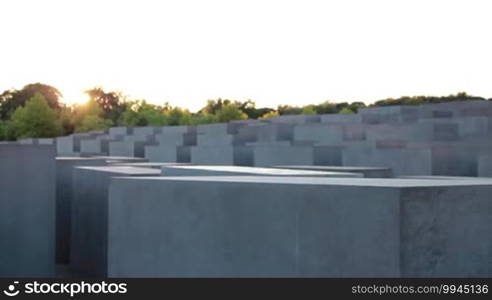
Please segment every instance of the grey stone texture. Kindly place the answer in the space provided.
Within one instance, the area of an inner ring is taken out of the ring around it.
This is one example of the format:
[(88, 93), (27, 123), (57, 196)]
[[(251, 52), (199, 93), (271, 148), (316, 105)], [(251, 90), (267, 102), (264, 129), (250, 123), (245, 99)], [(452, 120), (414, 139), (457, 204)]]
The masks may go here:
[(56, 148), (52, 145), (21, 145), (13, 143), (0, 144), (0, 277), (53, 277), (55, 269), (55, 165)]
[(74, 271), (86, 276), (107, 277), (107, 256), (108, 190), (109, 183), (111, 178), (117, 176), (153, 176), (160, 175), (161, 171), (157, 169), (120, 166), (106, 166), (102, 167), (76, 167), (74, 170), (74, 179), (72, 207), (70, 266)]
[(491, 240), (486, 238), (492, 222), (490, 195), (492, 188), (491, 182), (467, 180), (436, 180), (294, 177), (229, 176), (225, 177), (193, 176), (181, 177), (113, 178), (109, 192), (108, 273), (109, 277), (490, 277), (492, 273), (490, 261)]
[(492, 154), (488, 155), (484, 155), (480, 156), (479, 161), (479, 167), (478, 176), (483, 177), (492, 177)]
[(61, 264), (68, 264), (70, 256), (71, 215), (72, 209), (73, 185), (73, 169), (77, 166), (102, 166), (107, 165), (106, 159), (100, 158), (66, 157), (57, 157), (56, 160), (56, 247), (55, 251), (56, 263)]
[(309, 170), (302, 170), (300, 169), (294, 170), (275, 168), (242, 167), (240, 166), (196, 166), (162, 165), (162, 175), (165, 176), (249, 176), (285, 176), (308, 177), (319, 177), (317, 176), (326, 177), (362, 177), (363, 175), (359, 173), (341, 172), (324, 172)]
[(347, 173), (345, 172), (360, 174), (367, 178), (389, 178), (393, 177), (392, 175), (392, 171), (390, 168), (378, 167), (361, 167), (351, 166), (353, 167), (347, 166), (313, 166), (287, 165), (282, 166), (274, 166), (274, 168), (286, 169), (297, 170), (308, 170), (328, 172), (333, 172), (337, 173), (340, 172)]

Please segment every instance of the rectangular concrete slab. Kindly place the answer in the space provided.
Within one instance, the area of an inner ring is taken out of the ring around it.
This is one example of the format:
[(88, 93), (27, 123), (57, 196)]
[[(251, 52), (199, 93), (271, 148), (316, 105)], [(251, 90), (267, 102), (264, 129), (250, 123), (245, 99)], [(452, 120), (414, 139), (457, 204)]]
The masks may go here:
[(35, 145), (1, 144), (0, 149), (0, 277), (53, 277), (55, 269), (55, 165), (56, 148), (51, 145)]
[(317, 176), (326, 177), (362, 177), (362, 174), (357, 173), (339, 172), (324, 172), (304, 170), (287, 170), (271, 168), (248, 167), (234, 166), (182, 166), (164, 165), (162, 168), (162, 175), (165, 176), (249, 176), (298, 176), (319, 177)]
[(490, 259), (491, 240), (483, 238), (492, 224), (490, 196), (492, 185), (483, 181), (341, 178), (234, 176), (223, 177), (195, 176), (180, 177), (113, 178), (109, 192), (108, 265), (110, 277), (490, 277), (492, 270)]
[(77, 166), (102, 166), (107, 165), (106, 159), (100, 158), (66, 157), (57, 157), (56, 160), (56, 249), (55, 251), (56, 263), (61, 264), (68, 264), (70, 256), (70, 244), (71, 222), (71, 214), (73, 190), (73, 169)]
[(78, 167), (74, 169), (74, 189), (72, 205), (72, 216), (70, 264), (74, 271), (89, 276), (105, 277), (107, 274), (107, 254), (108, 188), (111, 177), (120, 176), (153, 176), (160, 175), (160, 170), (148, 168), (141, 168), (121, 166), (107, 166), (105, 167)]
[(312, 170), (316, 171), (339, 172), (345, 172), (363, 174), (363, 177), (370, 178), (392, 178), (392, 172), (390, 168), (378, 167), (371, 167), (349, 166), (311, 166), (289, 165), (285, 165), (283, 166), (274, 166), (274, 168), (286, 169), (299, 170)]
[(167, 166), (186, 166), (191, 165), (190, 163), (186, 163), (166, 162), (145, 162), (127, 163), (123, 163), (118, 162), (110, 164), (113, 166), (122, 166), (131, 167), (146, 168), (150, 168), (157, 169), (161, 170), (162, 167)]

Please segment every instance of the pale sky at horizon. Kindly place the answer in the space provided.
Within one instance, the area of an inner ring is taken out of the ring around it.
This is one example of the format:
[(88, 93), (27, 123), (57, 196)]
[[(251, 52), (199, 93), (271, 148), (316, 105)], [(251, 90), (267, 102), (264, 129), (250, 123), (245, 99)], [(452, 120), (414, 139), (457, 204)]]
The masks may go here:
[(224, 98), (239, 100), (255, 99), (257, 105), (274, 107), (280, 104), (304, 105), (328, 100), (373, 102), (380, 99), (405, 95), (446, 95), (462, 91), (492, 99), (492, 49), (490, 15), (492, 4), (486, 0), (417, 0), (409, 1), (389, 0), (285, 1), (183, 0), (178, 1), (50, 0), (0, 1), (0, 31), (2, 40), (0, 46), (0, 92), (10, 88), (21, 88), (28, 83), (41, 82), (57, 87), (71, 103), (85, 100), (82, 91), (98, 85), (108, 90), (120, 90), (133, 98), (143, 99), (160, 105), (166, 102), (195, 111), (204, 105), (207, 99)]

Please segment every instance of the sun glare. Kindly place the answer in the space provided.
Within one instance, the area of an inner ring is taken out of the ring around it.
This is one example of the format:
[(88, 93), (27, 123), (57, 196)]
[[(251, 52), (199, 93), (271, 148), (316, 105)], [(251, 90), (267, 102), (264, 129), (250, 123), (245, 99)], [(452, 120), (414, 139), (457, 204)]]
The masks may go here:
[(78, 104), (82, 104), (86, 103), (89, 99), (88, 95), (82, 91), (72, 91), (68, 90), (70, 91), (62, 91), (63, 95), (63, 97), (60, 101), (68, 105)]

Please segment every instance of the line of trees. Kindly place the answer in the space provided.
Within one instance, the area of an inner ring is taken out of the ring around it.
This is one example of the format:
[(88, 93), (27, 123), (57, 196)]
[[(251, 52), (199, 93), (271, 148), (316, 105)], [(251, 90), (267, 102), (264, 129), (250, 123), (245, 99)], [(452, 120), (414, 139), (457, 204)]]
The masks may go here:
[[(62, 95), (59, 90), (54, 87), (41, 83), (27, 84), (20, 90), (12, 89), (4, 91), (0, 96), (0, 140), (14, 140), (22, 138), (34, 138), (53, 137), (70, 134), (76, 132), (86, 132), (94, 130), (103, 130), (113, 126), (162, 126), (206, 124), (248, 119), (265, 119), (283, 115), (306, 114), (319, 114), (354, 113), (367, 106), (362, 102), (349, 102), (336, 103), (328, 101), (315, 105), (314, 104), (302, 106), (279, 105), (277, 109), (269, 108), (257, 108), (255, 102), (251, 100), (243, 101), (220, 99), (208, 100), (205, 106), (197, 112), (193, 113), (186, 109), (171, 105), (167, 102), (162, 105), (151, 104), (143, 100), (130, 99), (120, 92), (111, 91), (107, 92), (99, 86), (86, 91), (89, 99), (87, 103), (80, 105), (67, 105), (61, 102)], [(408, 105), (414, 105), (469, 100), (486, 100), (485, 98), (472, 96), (464, 93), (440, 97), (428, 96), (419, 96), (384, 99), (376, 102), (369, 106)]]

